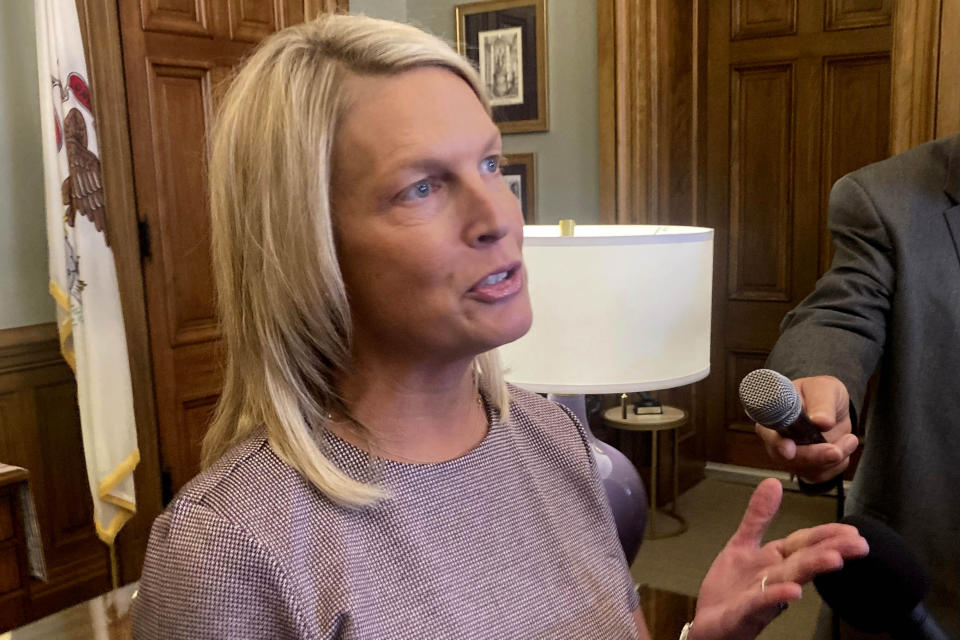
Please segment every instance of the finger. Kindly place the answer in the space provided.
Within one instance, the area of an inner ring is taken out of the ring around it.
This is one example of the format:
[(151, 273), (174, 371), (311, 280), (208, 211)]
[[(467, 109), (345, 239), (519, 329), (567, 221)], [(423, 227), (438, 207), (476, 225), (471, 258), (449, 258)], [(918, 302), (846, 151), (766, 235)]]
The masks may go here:
[(796, 444), (793, 440), (781, 437), (775, 430), (766, 427), (757, 423), (755, 426), (755, 430), (762, 440), (769, 456), (779, 464), (784, 465), (793, 459), (796, 454), (797, 448)]
[(825, 541), (837, 539), (863, 540), (855, 526), (838, 523), (829, 523), (813, 527), (796, 530), (783, 539), (780, 549), (784, 556), (787, 557), (804, 548), (813, 546)]
[(795, 553), (775, 569), (770, 571), (770, 575), (779, 580), (790, 581), (805, 584), (820, 574), (838, 570), (843, 567), (845, 562), (853, 558), (861, 557), (869, 551), (865, 541), (859, 540), (842, 539), (826, 541), (816, 546), (803, 549)]
[(754, 546), (758, 547), (769, 524), (779, 508), (782, 497), (782, 486), (778, 480), (771, 478), (767, 478), (759, 484), (752, 495), (743, 517), (737, 530), (731, 538), (728, 544), (738, 546)]
[(836, 446), (848, 457), (856, 451), (860, 444), (859, 438), (855, 435), (851, 433), (847, 433), (832, 443)]
[(831, 572), (841, 569), (844, 564), (844, 560), (840, 552), (835, 550), (811, 549), (806, 549), (797, 553), (775, 571), (771, 571), (771, 575), (776, 575), (779, 580), (794, 582), (801, 585), (807, 583), (819, 574)]
[(843, 449), (831, 443), (820, 443), (796, 448), (797, 452), (794, 458), (794, 463), (797, 468), (813, 468), (819, 471), (840, 464), (851, 455)]

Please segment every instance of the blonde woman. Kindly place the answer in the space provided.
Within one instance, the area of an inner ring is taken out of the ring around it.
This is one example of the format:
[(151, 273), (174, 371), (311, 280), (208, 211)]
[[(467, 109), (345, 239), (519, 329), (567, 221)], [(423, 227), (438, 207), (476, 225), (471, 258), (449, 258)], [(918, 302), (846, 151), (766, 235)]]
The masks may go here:
[[(523, 215), (499, 171), (501, 140), (475, 72), (443, 42), (412, 27), (359, 17), (335, 16), (285, 30), (266, 40), (231, 84), (214, 133), (210, 171), (216, 277), (228, 356), (224, 394), (204, 445), (205, 471), (187, 486), (154, 524), (134, 615), (136, 638), (419, 638), (649, 638), (581, 427), (565, 410), (538, 396), (504, 385), (493, 349), (525, 334), (532, 320), (521, 255)], [(690, 638), (747, 638), (760, 631), (813, 575), (867, 550), (854, 528), (832, 525), (804, 531), (761, 547), (760, 536), (779, 505), (779, 483), (758, 488), (741, 526), (705, 580)]]

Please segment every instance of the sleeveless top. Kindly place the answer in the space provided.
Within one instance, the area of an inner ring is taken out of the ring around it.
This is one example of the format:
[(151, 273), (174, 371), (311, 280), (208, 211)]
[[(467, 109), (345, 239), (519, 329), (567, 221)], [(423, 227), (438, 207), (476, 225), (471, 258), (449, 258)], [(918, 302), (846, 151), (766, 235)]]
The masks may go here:
[(510, 422), (502, 422), (486, 402), (490, 427), (484, 441), (460, 458), (436, 464), (413, 464), (371, 459), (365, 452), (330, 434), (325, 435), (326, 454), (354, 477), (375, 477), (391, 496), (372, 507), (350, 509), (334, 504), (273, 453), (262, 430), (229, 452), (218, 463), (192, 480), (154, 523), (133, 615), (135, 639), (164, 638), (454, 639), (463, 638), (636, 639), (633, 613), (638, 601), (581, 425), (564, 408), (536, 395), (511, 387)]

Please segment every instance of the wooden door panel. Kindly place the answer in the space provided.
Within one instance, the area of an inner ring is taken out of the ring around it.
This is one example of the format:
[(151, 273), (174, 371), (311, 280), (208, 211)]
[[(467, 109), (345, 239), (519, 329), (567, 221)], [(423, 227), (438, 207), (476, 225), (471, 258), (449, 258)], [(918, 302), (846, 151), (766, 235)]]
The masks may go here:
[(763, 300), (784, 301), (790, 298), (788, 274), (790, 258), (791, 192), (793, 165), (794, 79), (793, 64), (734, 66), (731, 75), (730, 154), (730, 204), (729, 213), (730, 239), (729, 298), (733, 300)]
[(825, 23), (824, 30), (829, 31), (849, 29), (856, 29), (875, 26), (888, 26), (892, 24), (893, 0), (826, 0)]
[(255, 43), (260, 41), (268, 35), (278, 30), (283, 23), (282, 13), (283, 7), (282, 3), (262, 0), (228, 0), (229, 30), (229, 36), (232, 40)]
[(144, 32), (163, 32), (191, 36), (202, 36), (213, 37), (213, 32), (210, 19), (211, 15), (210, 0), (140, 0), (141, 25)]
[(720, 244), (727, 235), (728, 253), (718, 252), (715, 264), (716, 289), (713, 346), (714, 375), (709, 382), (708, 412), (713, 431), (708, 437), (708, 458), (729, 463), (763, 467), (770, 464), (740, 407), (737, 391), (741, 377), (761, 365), (776, 340), (782, 317), (811, 291), (819, 275), (829, 266), (831, 247), (826, 224), (828, 191), (838, 177), (887, 155), (890, 121), (890, 4), (885, 0), (753, 3), (743, 0), (709, 3), (707, 85), (707, 208)]
[[(822, 149), (821, 228), (826, 229), (829, 194), (833, 184), (844, 175), (888, 155), (890, 123), (890, 90), (891, 66), (889, 52), (873, 55), (824, 58), (823, 140)], [(833, 247), (828, 232), (822, 232), (821, 237), (819, 275), (827, 270), (832, 259)]]
[(797, 23), (797, 0), (733, 0), (731, 27), (731, 39), (736, 40), (751, 38), (787, 35), (796, 33)]
[(156, 242), (161, 254), (162, 279), (166, 297), (168, 338), (173, 347), (216, 339), (216, 314), (210, 248), (209, 215), (197, 215), (208, 211), (206, 183), (206, 133), (211, 105), (209, 68), (201, 64), (195, 66), (158, 64), (150, 61), (150, 94), (153, 99), (154, 159), (158, 184), (156, 216), (159, 233)]

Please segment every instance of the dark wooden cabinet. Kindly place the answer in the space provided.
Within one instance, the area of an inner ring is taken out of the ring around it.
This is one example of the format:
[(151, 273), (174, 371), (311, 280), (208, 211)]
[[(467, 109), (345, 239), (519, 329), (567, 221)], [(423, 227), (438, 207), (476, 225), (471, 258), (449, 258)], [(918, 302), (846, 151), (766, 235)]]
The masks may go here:
[[(22, 576), (15, 590), (6, 589), (13, 583), (13, 571), (0, 570), (0, 617), (13, 616), (12, 610), (20, 608), (22, 618), (18, 623), (47, 615), (65, 606), (96, 596), (110, 587), (108, 548), (96, 536), (92, 516), (92, 502), (88, 487), (74, 377), (71, 370), (60, 354), (56, 326), (52, 324), (0, 330), (0, 461), (29, 470), (48, 577), (47, 582)], [(22, 520), (15, 511), (18, 503), (8, 494), (0, 493), (0, 511), (7, 507), (12, 510), (6, 515), (0, 512), (0, 540), (9, 531), (17, 532)], [(0, 541), (0, 563), (13, 562), (15, 544)], [(17, 598), (8, 594), (23, 588)]]
[(19, 625), (28, 619), (29, 604), (26, 541), (18, 494), (22, 485), (28, 482), (29, 473), (19, 468), (0, 469), (0, 633)]

